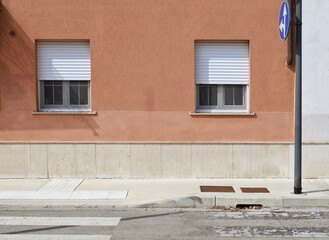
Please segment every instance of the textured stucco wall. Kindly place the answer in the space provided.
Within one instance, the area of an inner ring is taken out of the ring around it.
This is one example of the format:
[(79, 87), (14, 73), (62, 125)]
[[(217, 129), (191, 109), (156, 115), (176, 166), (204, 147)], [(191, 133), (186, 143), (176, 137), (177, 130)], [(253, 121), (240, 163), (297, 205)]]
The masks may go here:
[[(281, 0), (139, 0), (3, 0), (4, 7), (0, 15), (0, 141), (153, 141), (250, 142), (291, 142), (293, 138), (293, 69), (286, 66), (287, 45), (278, 39), (277, 16)], [(194, 40), (250, 40), (251, 75), (250, 80), (250, 109), (256, 116), (208, 116), (196, 117), (189, 114), (195, 107), (194, 60)], [(32, 115), (32, 111), (37, 111), (37, 88), (35, 42), (39, 39), (90, 39), (92, 76), (91, 85), (91, 105), (93, 111), (97, 111), (97, 115)], [(16, 31), (15, 39), (8, 36), (11, 29)]]
[(329, 30), (328, 26), (329, 20), (329, 1), (323, 0), (305, 0), (303, 3), (303, 142), (324, 143), (329, 143), (329, 88)]

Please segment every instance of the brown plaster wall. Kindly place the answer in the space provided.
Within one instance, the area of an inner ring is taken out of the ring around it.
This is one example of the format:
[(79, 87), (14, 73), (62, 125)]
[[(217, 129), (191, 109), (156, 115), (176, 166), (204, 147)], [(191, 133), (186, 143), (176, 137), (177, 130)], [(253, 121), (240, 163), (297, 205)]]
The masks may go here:
[[(293, 102), (294, 72), (286, 64), (287, 45), (279, 40), (277, 26), (277, 15), (281, 0), (95, 0), (4, 0), (0, 18), (0, 141), (179, 141), (230, 142), (290, 142), (293, 138)], [(195, 117), (188, 115), (195, 109), (194, 58), (194, 40), (248, 40), (250, 44), (251, 75), (250, 80), (250, 109), (256, 116), (209, 116)], [(35, 41), (45, 39), (90, 39), (92, 77), (91, 84), (91, 103), (93, 111), (97, 111), (97, 115), (32, 115), (32, 111), (37, 111), (37, 87)], [(10, 30), (16, 30), (16, 38), (9, 37)]]

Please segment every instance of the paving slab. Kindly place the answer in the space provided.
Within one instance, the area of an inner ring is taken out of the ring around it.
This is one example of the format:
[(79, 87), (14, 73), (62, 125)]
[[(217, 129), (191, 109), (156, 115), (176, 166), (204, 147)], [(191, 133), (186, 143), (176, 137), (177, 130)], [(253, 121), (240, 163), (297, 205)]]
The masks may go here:
[[(78, 208), (83, 207), (145, 207), (212, 208), (216, 206), (235, 206), (238, 204), (259, 204), (270, 207), (329, 207), (329, 184), (328, 179), (306, 179), (302, 181), (303, 194), (298, 195), (292, 194), (294, 181), (291, 179), (92, 179), (74, 180), (68, 181), (69, 184), (60, 188), (47, 188), (42, 186), (51, 186), (51, 181), (44, 179), (5, 179), (0, 179), (0, 205), (17, 206), (24, 206), (24, 205), (49, 207), (50, 206), (74, 206)], [(213, 186), (233, 186), (235, 193), (200, 192), (200, 185)], [(254, 188), (263, 187), (268, 189), (270, 193), (241, 193), (241, 187), (250, 187)], [(44, 191), (37, 191), (40, 189), (49, 189)], [(68, 191), (61, 192), (62, 188)], [(16, 190), (16, 195), (11, 191)], [(8, 194), (12, 196), (8, 200)], [(23, 200), (24, 196), (27, 200)]]
[(41, 191), (0, 191), (0, 200), (105, 200), (122, 199), (126, 199), (127, 191), (79, 191), (71, 192), (63, 191), (65, 192), (57, 191), (59, 192), (49, 191), (45, 192)]
[(0, 179), (0, 191), (36, 191), (39, 189), (48, 182), (51, 181), (48, 179)]

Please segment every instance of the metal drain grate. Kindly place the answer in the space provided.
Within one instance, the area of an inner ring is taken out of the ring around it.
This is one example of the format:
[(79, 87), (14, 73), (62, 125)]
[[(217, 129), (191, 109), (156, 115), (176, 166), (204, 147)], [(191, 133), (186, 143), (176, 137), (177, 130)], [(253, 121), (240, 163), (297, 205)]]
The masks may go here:
[(233, 187), (231, 186), (200, 186), (201, 193), (202, 192), (230, 192), (234, 193), (235, 191)]
[(267, 188), (257, 187), (242, 187), (240, 188), (243, 193), (270, 193), (270, 192)]

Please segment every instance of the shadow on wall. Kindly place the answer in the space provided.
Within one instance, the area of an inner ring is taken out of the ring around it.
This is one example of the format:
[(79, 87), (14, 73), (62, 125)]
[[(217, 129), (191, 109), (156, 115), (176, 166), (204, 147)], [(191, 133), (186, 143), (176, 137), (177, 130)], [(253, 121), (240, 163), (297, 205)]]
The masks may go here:
[(51, 130), (82, 129), (90, 129), (94, 136), (98, 136), (97, 130), (99, 127), (93, 118), (97, 116), (84, 116), (62, 115), (57, 116), (51, 115), (40, 116), (32, 115), (31, 112), (37, 110), (37, 100), (38, 92), (36, 60), (35, 40), (30, 38), (11, 14), (4, 4), (0, 1), (0, 117), (0, 130), (42, 130), (47, 129)]
[(31, 66), (35, 66), (34, 49), (34, 44), (25, 33), (10, 14), (5, 6), (1, 2), (0, 17), (0, 84), (1, 90), (0, 107), (0, 111), (4, 110), (3, 102), (11, 102), (16, 106), (15, 102), (19, 102), (23, 101), (24, 96), (28, 95), (26, 88), (35, 85), (35, 69)]

